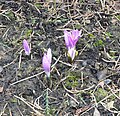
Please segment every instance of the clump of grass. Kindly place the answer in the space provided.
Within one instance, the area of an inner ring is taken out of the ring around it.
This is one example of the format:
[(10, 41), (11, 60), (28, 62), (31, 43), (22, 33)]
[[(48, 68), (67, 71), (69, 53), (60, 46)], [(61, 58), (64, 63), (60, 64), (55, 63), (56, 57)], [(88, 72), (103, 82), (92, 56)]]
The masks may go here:
[(104, 46), (104, 43), (102, 39), (100, 39), (93, 44), (93, 45), (97, 47), (102, 46)]
[(78, 86), (79, 84), (77, 75), (76, 75), (72, 73), (70, 73), (67, 77), (65, 86), (67, 87), (74, 88)]
[(108, 95), (108, 92), (102, 88), (98, 88), (94, 95), (96, 96), (96, 100), (99, 101), (104, 98)]

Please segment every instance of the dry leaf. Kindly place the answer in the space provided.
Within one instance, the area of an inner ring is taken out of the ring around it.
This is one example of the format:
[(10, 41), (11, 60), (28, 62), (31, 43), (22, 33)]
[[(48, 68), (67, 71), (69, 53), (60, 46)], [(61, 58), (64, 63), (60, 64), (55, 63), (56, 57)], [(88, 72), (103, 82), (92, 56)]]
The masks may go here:
[(97, 108), (95, 108), (93, 116), (100, 116), (100, 113)]

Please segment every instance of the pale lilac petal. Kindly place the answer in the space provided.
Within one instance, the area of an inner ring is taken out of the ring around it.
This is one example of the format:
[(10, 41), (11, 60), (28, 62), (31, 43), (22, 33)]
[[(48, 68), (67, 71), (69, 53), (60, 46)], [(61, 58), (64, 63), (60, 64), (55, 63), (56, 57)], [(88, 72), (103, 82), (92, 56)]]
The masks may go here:
[(64, 33), (65, 43), (67, 47), (67, 48), (71, 48), (74, 47), (73, 38), (72, 40), (71, 32), (69, 32), (65, 30)]
[(66, 46), (69, 47), (69, 36), (70, 36), (69, 32), (65, 30), (64, 33), (64, 37)]
[(71, 32), (69, 32), (65, 30), (64, 33), (65, 45), (66, 43), (67, 48), (74, 46), (73, 45), (73, 41), (71, 37)]
[(72, 48), (68, 50), (68, 52), (72, 60), (73, 61), (75, 57), (76, 52), (75, 48)]
[(68, 49), (71, 48), (75, 47), (74, 46), (74, 42), (71, 36), (69, 36), (69, 44)]
[(28, 55), (30, 54), (30, 48), (28, 44), (27, 40), (24, 39), (23, 42), (23, 47), (25, 51), (25, 54)]
[(74, 41), (76, 38), (77, 40), (78, 34), (79, 36), (79, 31), (77, 30), (72, 30), (71, 33), (73, 36)]
[(51, 65), (52, 57), (51, 49), (49, 48), (46, 54), (45, 52), (42, 60), (42, 65), (45, 72), (48, 77), (50, 76), (50, 69)]
[(47, 56), (50, 63), (51, 65), (52, 55), (50, 47), (47, 52)]
[(65, 30), (64, 33), (65, 43), (68, 49), (70, 48), (74, 48), (75, 47), (78, 40), (81, 36), (81, 29), (80, 31), (78, 30), (73, 30), (69, 32)]
[(46, 54), (44, 54), (42, 61), (42, 65), (45, 72), (50, 72), (50, 63)]
[(73, 42), (74, 46), (75, 46), (78, 40), (81, 36), (81, 29), (80, 31), (76, 30), (74, 30), (71, 32), (73, 37)]

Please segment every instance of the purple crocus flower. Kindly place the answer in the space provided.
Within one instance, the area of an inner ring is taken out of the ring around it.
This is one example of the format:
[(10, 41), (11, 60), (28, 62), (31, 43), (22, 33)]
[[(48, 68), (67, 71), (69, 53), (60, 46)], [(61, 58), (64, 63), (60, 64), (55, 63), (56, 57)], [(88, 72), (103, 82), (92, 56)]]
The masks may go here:
[(42, 65), (45, 72), (48, 77), (50, 77), (50, 69), (51, 65), (52, 57), (51, 49), (49, 48), (46, 54), (45, 52), (42, 60)]
[(73, 30), (69, 32), (65, 30), (64, 33), (64, 35), (65, 43), (68, 49), (71, 48), (75, 47), (78, 40), (81, 36), (81, 34), (82, 30), (78, 31), (80, 30)]
[(23, 42), (23, 47), (26, 55), (29, 55), (31, 51), (28, 43), (27, 40), (24, 39)]
[(73, 30), (69, 32), (65, 30), (64, 33), (64, 35), (65, 43), (68, 49), (68, 55), (71, 57), (72, 61), (73, 61), (76, 55), (76, 51), (75, 47), (78, 40), (81, 36), (81, 34), (82, 30), (78, 31), (80, 30)]

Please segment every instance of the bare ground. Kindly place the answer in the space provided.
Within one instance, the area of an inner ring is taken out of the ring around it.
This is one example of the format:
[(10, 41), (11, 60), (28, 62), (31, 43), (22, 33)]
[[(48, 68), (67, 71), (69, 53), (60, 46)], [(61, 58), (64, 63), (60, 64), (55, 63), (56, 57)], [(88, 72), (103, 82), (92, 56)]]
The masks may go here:
[[(0, 70), (0, 116), (74, 116), (119, 116), (120, 114), (120, 53), (120, 4), (119, 0), (104, 0), (95, 0), (97, 1), (92, 0), (86, 1), (87, 0), (74, 1), (55, 1), (23, 0), (16, 1), (12, 0), (2, 0), (0, 3)], [(63, 29), (71, 30), (72, 29), (82, 29), (82, 36), (79, 40), (76, 47), (78, 51), (78, 55), (75, 59), (73, 65), (70, 64), (66, 54), (67, 50), (64, 42)], [(41, 62), (45, 49), (50, 48), (52, 49), (53, 57), (52, 63), (53, 65), (51, 73), (51, 80), (47, 79), (42, 69)], [(23, 50), (22, 43), (23, 39), (27, 39), (31, 46), (31, 56), (26, 56)]]

